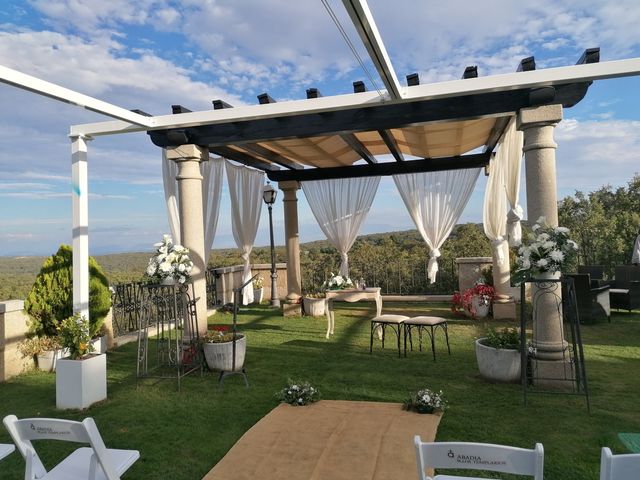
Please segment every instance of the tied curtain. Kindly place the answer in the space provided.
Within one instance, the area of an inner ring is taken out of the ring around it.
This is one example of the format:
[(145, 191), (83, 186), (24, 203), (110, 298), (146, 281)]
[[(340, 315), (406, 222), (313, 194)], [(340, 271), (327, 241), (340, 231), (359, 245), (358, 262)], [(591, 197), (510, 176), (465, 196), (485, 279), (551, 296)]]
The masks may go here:
[[(211, 251), (217, 228), (224, 170), (224, 162), (222, 158), (211, 158), (205, 162), (200, 162), (200, 170), (203, 177), (202, 186), (203, 199), (204, 255), (205, 264), (206, 266)], [(178, 182), (176, 178), (178, 171), (178, 163), (166, 159), (166, 150), (162, 149), (162, 169), (165, 199), (170, 229), (174, 243), (181, 244)]]
[(319, 225), (329, 241), (340, 253), (341, 259), (339, 274), (345, 278), (349, 277), (348, 253), (354, 242), (361, 226), (369, 211), (377, 190), (380, 181), (380, 177), (363, 177), (359, 178), (344, 178), (304, 182), (302, 184), (302, 188), (312, 211)]
[[(226, 168), (231, 200), (233, 237), (237, 245), (242, 251), (243, 266), (242, 283), (247, 282), (251, 277), (250, 256), (258, 229), (262, 204), (262, 194), (264, 182), (264, 174), (260, 171), (242, 166), (237, 166), (227, 162)], [(242, 303), (246, 305), (254, 301), (253, 287), (251, 282), (242, 289)]]
[(502, 156), (497, 155), (491, 160), (489, 174), (485, 192), (483, 210), (483, 225), (485, 234), (491, 242), (494, 256), (498, 265), (502, 266), (505, 260), (503, 247), (506, 243), (506, 223), (505, 218), (507, 211), (507, 200), (505, 192), (505, 179), (507, 159)]
[(438, 269), (437, 258), (441, 255), (439, 249), (448, 237), (459, 218), (470, 197), (481, 169), (468, 169), (451, 171), (425, 172), (393, 176), (394, 181), (413, 221), (430, 250), (428, 267), (427, 272), (430, 283), (435, 282)]
[(523, 135), (521, 131), (516, 130), (516, 122), (514, 116), (508, 125), (499, 148), (496, 154), (495, 160), (501, 163), (504, 163), (503, 172), (506, 195), (510, 205), (510, 209), (507, 215), (507, 224), (506, 231), (509, 244), (511, 247), (520, 246), (522, 239), (522, 231), (520, 222), (523, 218), (523, 210), (519, 203), (519, 199), (521, 168), (521, 163), (523, 147)]

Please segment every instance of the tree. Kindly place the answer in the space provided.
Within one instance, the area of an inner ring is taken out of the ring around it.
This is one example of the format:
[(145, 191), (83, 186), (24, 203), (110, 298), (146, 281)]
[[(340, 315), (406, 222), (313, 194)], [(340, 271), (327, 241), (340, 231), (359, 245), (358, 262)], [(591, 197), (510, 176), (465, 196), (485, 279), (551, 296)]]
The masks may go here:
[[(25, 301), (25, 309), (32, 319), (31, 329), (37, 336), (57, 336), (57, 328), (60, 322), (73, 315), (72, 294), (73, 287), (72, 280), (72, 248), (67, 245), (61, 245), (56, 254), (46, 259)], [(92, 337), (98, 333), (111, 306), (111, 295), (109, 289), (109, 283), (101, 268), (93, 257), (89, 257), (89, 301), (90, 333)]]

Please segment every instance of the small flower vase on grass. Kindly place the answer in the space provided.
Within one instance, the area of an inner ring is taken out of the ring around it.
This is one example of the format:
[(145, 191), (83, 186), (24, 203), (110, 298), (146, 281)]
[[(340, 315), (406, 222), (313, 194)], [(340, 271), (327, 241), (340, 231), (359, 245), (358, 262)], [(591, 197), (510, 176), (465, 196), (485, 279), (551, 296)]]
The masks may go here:
[(411, 394), (409, 398), (404, 401), (403, 408), (405, 410), (413, 411), (424, 414), (431, 414), (445, 411), (448, 406), (448, 403), (442, 391), (436, 392), (430, 389), (425, 388)]
[(291, 380), (288, 380), (288, 384), (281, 390), (275, 394), (276, 398), (283, 403), (287, 403), (294, 406), (303, 406), (318, 401), (320, 398), (320, 392), (308, 382), (295, 382)]

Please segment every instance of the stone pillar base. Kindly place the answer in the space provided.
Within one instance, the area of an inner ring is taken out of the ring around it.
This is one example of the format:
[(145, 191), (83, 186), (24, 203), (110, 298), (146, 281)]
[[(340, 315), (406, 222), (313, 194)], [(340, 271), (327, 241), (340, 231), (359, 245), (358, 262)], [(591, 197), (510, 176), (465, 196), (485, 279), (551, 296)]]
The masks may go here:
[(562, 360), (541, 360), (533, 358), (531, 363), (533, 374), (533, 382), (534, 386), (552, 390), (563, 391), (572, 390), (576, 390), (576, 379), (573, 366), (568, 359)]
[(302, 316), (302, 310), (301, 305), (297, 303), (295, 304), (284, 303), (282, 304), (282, 308), (283, 316), (285, 317), (298, 316), (298, 317)]
[(503, 303), (493, 303), (493, 318), (497, 320), (507, 319), (512, 320), (516, 320), (516, 310), (517, 312), (516, 303), (513, 301)]

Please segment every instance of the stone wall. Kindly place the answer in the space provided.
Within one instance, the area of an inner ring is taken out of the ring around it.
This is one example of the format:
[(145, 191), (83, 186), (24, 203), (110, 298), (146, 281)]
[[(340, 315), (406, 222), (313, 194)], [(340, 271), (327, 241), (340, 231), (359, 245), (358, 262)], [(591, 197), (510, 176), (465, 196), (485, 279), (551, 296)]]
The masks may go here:
[(483, 271), (491, 267), (492, 265), (492, 257), (465, 257), (463, 258), (457, 258), (456, 261), (458, 268), (459, 291), (461, 292), (474, 286), (475, 282), (483, 275)]
[(9, 300), (0, 302), (0, 382), (6, 381), (7, 379), (20, 373), (33, 364), (31, 359), (23, 359), (17, 349), (18, 344), (24, 339), (28, 329), (28, 316), (24, 311), (24, 302), (21, 300)]
[[(217, 298), (224, 304), (233, 302), (233, 290), (242, 284), (242, 276), (243, 266), (241, 265), (213, 269), (218, 277), (216, 281)], [(271, 296), (271, 264), (253, 264), (251, 267), (253, 275), (258, 274), (264, 279), (263, 285), (264, 291), (263, 301), (270, 300)], [(276, 263), (277, 279), (277, 292), (278, 298), (282, 299), (286, 297), (287, 293), (287, 286), (286, 263)]]

